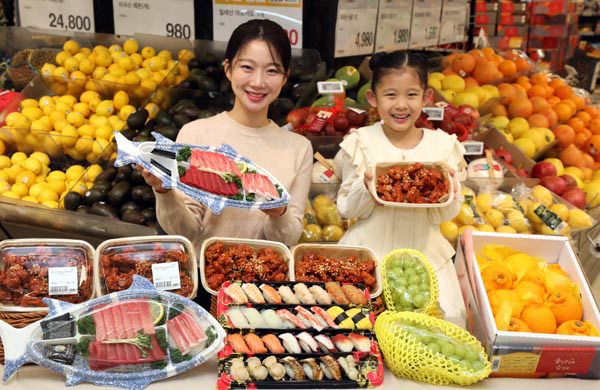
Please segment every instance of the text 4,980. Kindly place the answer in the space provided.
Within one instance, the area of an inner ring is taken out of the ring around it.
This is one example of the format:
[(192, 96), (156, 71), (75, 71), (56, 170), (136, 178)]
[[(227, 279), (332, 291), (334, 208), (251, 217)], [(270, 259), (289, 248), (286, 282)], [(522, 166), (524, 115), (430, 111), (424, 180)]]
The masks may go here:
[(91, 31), (91, 21), (90, 17), (86, 16), (74, 15), (65, 15), (59, 14), (51, 13), (48, 15), (49, 19), (49, 27), (54, 28), (59, 28), (67, 30), (78, 31)]
[(359, 32), (356, 34), (355, 43), (356, 47), (359, 48), (369, 47), (373, 46), (374, 42), (374, 32)]

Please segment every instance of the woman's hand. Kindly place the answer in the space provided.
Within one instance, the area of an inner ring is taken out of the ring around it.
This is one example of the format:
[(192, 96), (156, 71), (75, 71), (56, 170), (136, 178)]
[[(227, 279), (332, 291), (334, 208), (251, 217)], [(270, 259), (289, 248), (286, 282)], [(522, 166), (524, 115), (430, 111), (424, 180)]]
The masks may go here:
[(449, 173), (451, 177), (453, 184), (453, 190), (452, 199), (455, 200), (457, 199), (459, 191), (459, 184), (458, 180), (456, 176), (456, 173), (454, 169), (449, 169)]
[(364, 177), (364, 182), (365, 186), (371, 195), (376, 205), (380, 207), (384, 207), (385, 206), (381, 203), (379, 201), (371, 192), (370, 189), (371, 184), (373, 180), (373, 175), (371, 171), (367, 169), (365, 172)]
[(135, 166), (137, 170), (141, 171), (143, 177), (147, 185), (153, 188), (157, 193), (164, 194), (171, 190), (162, 186), (162, 181), (158, 178), (152, 174), (146, 169), (138, 165)]
[(279, 217), (284, 215), (287, 210), (287, 206), (283, 206), (283, 207), (272, 209), (263, 209), (262, 211), (266, 214), (273, 217)]

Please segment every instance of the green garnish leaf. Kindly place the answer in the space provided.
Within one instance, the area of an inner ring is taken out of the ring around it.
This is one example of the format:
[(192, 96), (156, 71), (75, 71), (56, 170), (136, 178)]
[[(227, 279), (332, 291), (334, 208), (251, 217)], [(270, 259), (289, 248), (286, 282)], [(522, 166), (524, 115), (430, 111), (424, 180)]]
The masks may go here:
[(178, 166), (178, 173), (180, 177), (184, 176), (186, 172), (186, 169), (184, 167), (180, 166)]
[(136, 337), (127, 339), (115, 339), (105, 340), (101, 343), (110, 344), (121, 344), (119, 343), (131, 344), (137, 347), (141, 352), (142, 359), (148, 357), (147, 350), (152, 349), (151, 340), (152, 342), (151, 336), (143, 331), (143, 329), (138, 329)]
[(191, 149), (189, 146), (185, 146), (178, 150), (176, 160), (182, 162), (187, 162), (191, 155)]
[(277, 184), (274, 185), (276, 189), (279, 194), (280, 198), (281, 197), (283, 193), (283, 189)]
[(92, 315), (87, 315), (83, 317), (82, 317), (78, 320), (77, 321), (77, 325), (79, 333), (84, 334), (95, 335), (96, 333), (95, 323), (93, 318)]
[(174, 348), (170, 348), (169, 350), (171, 361), (175, 364), (192, 359), (192, 356), (188, 354), (184, 355), (183, 355), (179, 349)]
[(207, 340), (206, 341), (206, 347), (210, 346), (213, 342), (213, 341), (217, 339), (218, 336), (216, 330), (215, 331), (214, 326), (211, 325), (210, 327), (206, 329)]
[(83, 338), (77, 343), (75, 348), (77, 352), (83, 356), (88, 356), (89, 352), (89, 348), (90, 338)]
[(165, 329), (163, 328), (157, 328), (155, 332), (157, 342), (164, 351), (167, 351), (169, 346), (167, 338)]

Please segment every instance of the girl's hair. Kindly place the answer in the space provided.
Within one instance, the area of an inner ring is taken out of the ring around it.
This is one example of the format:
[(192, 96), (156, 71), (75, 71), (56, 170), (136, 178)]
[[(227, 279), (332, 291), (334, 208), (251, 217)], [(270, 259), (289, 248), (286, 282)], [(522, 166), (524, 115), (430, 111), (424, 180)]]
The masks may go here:
[(252, 19), (238, 26), (233, 32), (228, 42), (225, 54), (225, 58), (232, 64), (234, 58), (246, 44), (256, 39), (265, 41), (272, 56), (275, 60), (279, 59), (285, 73), (289, 71), (291, 56), (291, 46), (288, 36), (283, 28), (278, 24), (272, 21), (265, 19)]
[(408, 50), (403, 50), (399, 51), (395, 51), (388, 54), (381, 52), (374, 54), (369, 61), (369, 66), (373, 73), (371, 85), (374, 92), (377, 86), (380, 82), (381, 78), (391, 71), (404, 69), (410, 67), (418, 74), (421, 86), (425, 89), (428, 81), (428, 67), (427, 60), (421, 55)]

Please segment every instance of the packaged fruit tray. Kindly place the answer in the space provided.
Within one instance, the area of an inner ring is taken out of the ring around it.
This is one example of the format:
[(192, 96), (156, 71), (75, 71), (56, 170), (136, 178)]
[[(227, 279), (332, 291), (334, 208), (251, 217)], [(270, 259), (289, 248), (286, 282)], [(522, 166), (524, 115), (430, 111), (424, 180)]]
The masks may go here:
[(95, 252), (92, 246), (85, 241), (61, 239), (17, 239), (1, 241), (0, 246), (0, 311), (48, 311), (41, 299), (48, 297), (59, 299), (73, 303), (80, 303), (91, 299), (94, 294), (93, 276), (94, 268), (93, 261)]
[[(270, 281), (287, 281), (294, 280), (294, 271), (290, 252), (287, 246), (274, 241), (218, 237), (214, 237), (205, 240), (202, 245), (200, 255), (200, 272), (202, 285), (209, 293), (216, 295), (220, 286), (227, 280), (243, 280), (247, 282)], [(257, 272), (257, 265), (261, 265), (262, 273)], [(224, 267), (231, 270), (226, 273), (222, 271)], [(230, 255), (227, 259), (222, 255), (226, 253)], [(265, 272), (264, 268), (269, 268)]]
[(198, 283), (197, 262), (194, 249), (190, 241), (182, 236), (165, 236), (145, 236), (113, 239), (102, 242), (96, 251), (95, 264), (95, 274), (96, 288), (100, 296), (129, 288), (134, 274), (142, 276), (153, 282), (157, 288), (175, 293), (190, 298), (196, 297)]
[(381, 294), (383, 287), (379, 265), (376, 254), (370, 248), (359, 246), (352, 246), (317, 244), (307, 244), (298, 245), (292, 248), (292, 265), (294, 269), (295, 280), (301, 282), (316, 282), (343, 281), (349, 283), (362, 283), (369, 289), (371, 298), (375, 298)]

